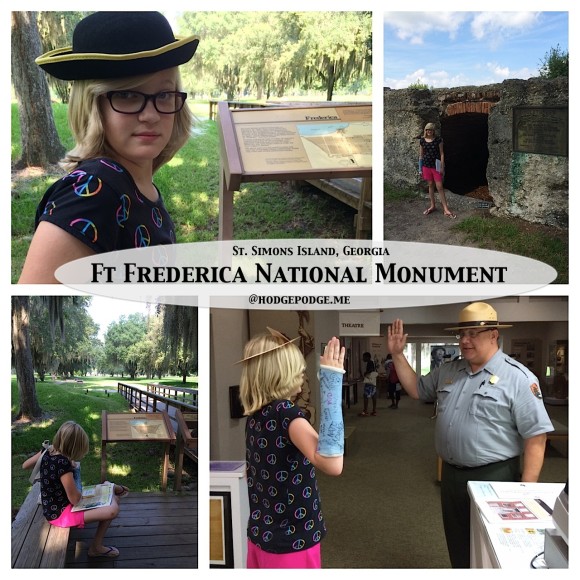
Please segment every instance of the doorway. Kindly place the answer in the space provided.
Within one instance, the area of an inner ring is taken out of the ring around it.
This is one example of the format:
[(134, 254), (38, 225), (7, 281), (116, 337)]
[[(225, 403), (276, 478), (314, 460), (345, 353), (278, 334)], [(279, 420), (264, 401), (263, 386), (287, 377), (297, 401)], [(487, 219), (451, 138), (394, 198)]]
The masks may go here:
[(488, 183), (486, 173), (489, 155), (488, 146), (488, 115), (484, 113), (463, 113), (441, 118), (441, 135), (444, 141), (445, 163), (445, 171), (444, 184), (445, 188), (456, 194), (464, 195), (478, 190), (478, 197), (487, 190)]

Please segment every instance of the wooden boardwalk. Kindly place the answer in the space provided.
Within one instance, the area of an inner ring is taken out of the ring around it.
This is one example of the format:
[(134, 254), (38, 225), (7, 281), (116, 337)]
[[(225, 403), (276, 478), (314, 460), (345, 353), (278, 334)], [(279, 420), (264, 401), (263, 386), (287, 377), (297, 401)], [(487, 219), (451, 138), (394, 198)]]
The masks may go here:
[(104, 544), (117, 547), (120, 552), (119, 558), (87, 558), (87, 549), (96, 529), (97, 523), (90, 524), (84, 529), (73, 528), (70, 533), (65, 568), (174, 568), (195, 569), (198, 565), (198, 501), (197, 492), (186, 492), (178, 494), (166, 493), (131, 493), (127, 497), (122, 499), (120, 514), (112, 523), (107, 532)]

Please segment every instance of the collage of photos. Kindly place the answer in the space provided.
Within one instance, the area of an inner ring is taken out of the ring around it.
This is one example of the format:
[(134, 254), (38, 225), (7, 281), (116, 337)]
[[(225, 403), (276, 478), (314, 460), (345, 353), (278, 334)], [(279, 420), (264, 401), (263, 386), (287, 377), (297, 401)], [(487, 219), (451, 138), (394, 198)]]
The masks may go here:
[(244, 569), (366, 569), (372, 578), (388, 569), (445, 573), (448, 569), (568, 569), (569, 377), (572, 277), (569, 271), (569, 32), (575, 11), (403, 11), (310, 8), (306, 10), (220, 9), (215, 10), (69, 11), (11, 11), (11, 345), (11, 485), (11, 569), (180, 569), (239, 577)]

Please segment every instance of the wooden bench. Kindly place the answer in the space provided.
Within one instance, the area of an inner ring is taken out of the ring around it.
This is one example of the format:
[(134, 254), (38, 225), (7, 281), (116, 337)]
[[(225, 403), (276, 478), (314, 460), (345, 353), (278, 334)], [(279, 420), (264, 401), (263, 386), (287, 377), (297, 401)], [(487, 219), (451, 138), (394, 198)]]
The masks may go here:
[(67, 547), (70, 529), (51, 526), (45, 518), (42, 512), (42, 507), (38, 502), (40, 491), (40, 485), (37, 481), (33, 486), (22, 505), (12, 525), (11, 552), (11, 558), (12, 568), (64, 568)]

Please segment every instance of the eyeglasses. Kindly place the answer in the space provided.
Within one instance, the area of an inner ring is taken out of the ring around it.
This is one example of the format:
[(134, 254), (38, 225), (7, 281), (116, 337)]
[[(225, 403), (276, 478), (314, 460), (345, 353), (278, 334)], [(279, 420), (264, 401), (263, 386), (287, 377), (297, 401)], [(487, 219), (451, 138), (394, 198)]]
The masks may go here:
[(487, 329), (479, 330), (472, 330), (462, 331), (459, 333), (455, 335), (456, 339), (460, 340), (467, 337), (467, 338), (472, 339), (476, 338), (481, 333), (493, 330), (495, 330), (491, 328), (485, 328)]
[(110, 103), (113, 110), (119, 113), (126, 114), (137, 114), (142, 112), (150, 99), (153, 103), (155, 108), (160, 114), (175, 114), (183, 108), (187, 95), (185, 92), (172, 91), (165, 91), (154, 94), (147, 94), (137, 91), (108, 91), (106, 96)]

